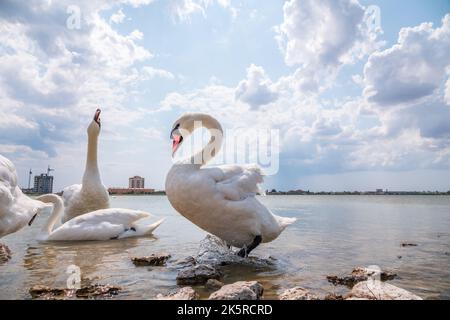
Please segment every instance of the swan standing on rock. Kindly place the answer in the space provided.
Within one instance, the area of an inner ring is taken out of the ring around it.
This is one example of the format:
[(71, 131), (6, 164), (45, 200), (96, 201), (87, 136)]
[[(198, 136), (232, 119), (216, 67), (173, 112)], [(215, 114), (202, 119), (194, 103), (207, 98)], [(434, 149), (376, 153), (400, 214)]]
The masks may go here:
[(173, 141), (173, 157), (183, 141), (193, 132), (196, 127), (195, 123), (200, 122), (202, 126), (209, 130), (211, 137), (205, 148), (188, 159), (175, 163), (170, 170), (166, 179), (166, 194), (173, 207), (180, 213), (192, 222), (204, 230), (217, 236), (228, 244), (242, 249), (238, 252), (238, 256), (245, 257), (262, 242), (269, 242), (277, 238), (286, 227), (297, 220), (293, 218), (287, 218), (274, 215), (256, 199), (255, 195), (258, 191), (258, 183), (263, 182), (263, 176), (259, 167), (255, 165), (242, 166), (236, 165), (229, 165), (206, 168), (202, 167), (209, 159), (217, 154), (221, 146), (223, 132), (221, 126), (217, 120), (206, 114), (193, 113), (184, 115), (175, 122), (171, 134)]
[(21, 190), (18, 186), (18, 179), (16, 170), (14, 164), (8, 159), (0, 155), (0, 237), (17, 231), (26, 225), (31, 225), (39, 211), (46, 206), (44, 203), (34, 200), (23, 194)]
[(94, 117), (87, 130), (88, 137), (88, 141), (86, 165), (84, 175), (82, 180), (82, 184), (77, 184), (69, 186), (63, 189), (63, 196), (65, 207), (65, 211), (62, 220), (63, 223), (79, 215), (96, 210), (109, 208), (109, 194), (106, 188), (102, 183), (97, 161), (97, 151), (98, 139), (101, 127), (100, 116), (101, 110), (97, 108)]
[(55, 229), (52, 229), (64, 211), (64, 205), (61, 197), (54, 194), (47, 194), (36, 198), (45, 203), (52, 203), (54, 207), (51, 215), (43, 228), (38, 240), (43, 241), (66, 241), (99, 240), (108, 240), (142, 236), (149, 235), (162, 223), (164, 218), (150, 225), (143, 226), (138, 224), (139, 220), (151, 217), (151, 214), (143, 211), (117, 208), (103, 209), (83, 214), (74, 218)]

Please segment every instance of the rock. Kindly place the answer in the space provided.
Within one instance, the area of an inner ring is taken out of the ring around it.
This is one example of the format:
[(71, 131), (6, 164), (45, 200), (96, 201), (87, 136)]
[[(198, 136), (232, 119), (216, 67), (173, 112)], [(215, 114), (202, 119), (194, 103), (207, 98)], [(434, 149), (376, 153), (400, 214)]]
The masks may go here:
[(66, 299), (72, 296), (73, 296), (74, 290), (66, 289), (57, 289), (51, 288), (47, 286), (41, 285), (36, 285), (29, 289), (30, 296), (31, 294), (32, 299), (52, 300), (61, 299)]
[[(334, 275), (327, 276), (327, 280), (331, 283), (335, 285), (344, 285), (351, 288), (356, 284), (360, 282), (368, 280), (372, 276), (376, 277), (376, 273), (380, 271), (379, 270), (368, 268), (357, 267), (352, 271), (351, 275), (341, 277)], [(381, 281), (385, 281), (392, 280), (397, 277), (397, 274), (389, 271), (382, 271), (379, 276)]]
[(11, 252), (9, 248), (5, 245), (0, 243), (0, 265), (5, 263), (11, 259)]
[(272, 257), (265, 259), (252, 256), (245, 258), (240, 257), (220, 239), (212, 235), (207, 235), (200, 243), (199, 251), (195, 259), (198, 263), (211, 265), (214, 266), (223, 266), (235, 264), (250, 266), (254, 268), (273, 268), (273, 267), (277, 260)]
[(319, 300), (319, 298), (315, 295), (311, 293), (307, 289), (300, 287), (296, 287), (289, 289), (285, 290), (279, 295), (279, 299), (282, 300)]
[(326, 295), (320, 300), (344, 300), (344, 297), (341, 295), (337, 295), (333, 293), (331, 293)]
[(355, 299), (384, 300), (423, 300), (420, 297), (408, 291), (390, 284), (382, 282), (378, 280), (369, 280), (367, 281), (361, 282), (355, 285), (352, 290), (349, 298)]
[(407, 247), (418, 246), (418, 244), (412, 243), (401, 243), (402, 248), (403, 247)]
[(156, 253), (158, 254), (153, 254), (149, 256), (141, 257), (135, 257), (131, 258), (132, 262), (137, 266), (164, 266), (166, 262), (171, 256), (171, 255), (163, 253)]
[(263, 286), (259, 283), (255, 281), (241, 281), (231, 284), (225, 285), (220, 289), (210, 295), (209, 300), (259, 300), (263, 293)]
[(205, 284), (208, 279), (220, 279), (222, 275), (220, 271), (216, 268), (210, 265), (199, 264), (194, 266), (183, 269), (179, 271), (176, 279), (178, 285), (188, 285)]
[(208, 279), (205, 285), (205, 288), (209, 290), (217, 290), (224, 286), (224, 283), (215, 279)]
[(96, 284), (78, 289), (75, 291), (75, 295), (80, 298), (86, 298), (107, 297), (111, 297), (118, 294), (118, 293), (121, 289), (121, 287), (110, 285), (105, 285)]
[(188, 256), (188, 257), (181, 259), (178, 260), (174, 262), (174, 265), (179, 268), (182, 268), (191, 267), (197, 264), (197, 262), (195, 258), (191, 256)]
[(195, 300), (199, 299), (199, 296), (192, 287), (184, 287), (170, 292), (166, 295), (158, 294), (156, 298), (156, 299), (161, 300)]
[(88, 298), (88, 299), (100, 297), (110, 297), (114, 295), (117, 295), (121, 288), (116, 286), (108, 285), (102, 285), (97, 284), (79, 288), (81, 289), (53, 288), (42, 285), (36, 285), (31, 288), (29, 292), (33, 299), (54, 300), (65, 299), (69, 299), (74, 297), (74, 295), (79, 298)]

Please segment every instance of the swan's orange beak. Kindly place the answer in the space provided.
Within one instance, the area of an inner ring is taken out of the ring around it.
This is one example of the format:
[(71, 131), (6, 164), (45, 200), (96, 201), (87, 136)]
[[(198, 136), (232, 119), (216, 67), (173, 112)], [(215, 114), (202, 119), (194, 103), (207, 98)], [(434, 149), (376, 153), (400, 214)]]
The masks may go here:
[(183, 140), (183, 137), (179, 135), (173, 134), (172, 135), (173, 142), (172, 147), (172, 157), (173, 157), (179, 146)]

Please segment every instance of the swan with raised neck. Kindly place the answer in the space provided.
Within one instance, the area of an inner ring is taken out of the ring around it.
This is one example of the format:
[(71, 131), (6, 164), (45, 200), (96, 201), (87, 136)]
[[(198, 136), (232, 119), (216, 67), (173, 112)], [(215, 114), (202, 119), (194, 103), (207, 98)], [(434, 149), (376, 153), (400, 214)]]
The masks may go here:
[(172, 157), (176, 154), (183, 142), (199, 127), (196, 123), (207, 129), (211, 134), (210, 140), (202, 150), (188, 158), (174, 163), (166, 178), (166, 194), (172, 206), (181, 214), (202, 229), (215, 235), (235, 247), (241, 248), (237, 255), (246, 256), (261, 243), (269, 242), (277, 238), (286, 227), (297, 219), (277, 216), (260, 203), (256, 196), (259, 191), (258, 184), (263, 182), (263, 175), (261, 169), (255, 165), (242, 165), (204, 166), (219, 152), (223, 138), (223, 131), (219, 122), (210, 115), (202, 113), (189, 113), (182, 116), (174, 122), (170, 136), (172, 140)]

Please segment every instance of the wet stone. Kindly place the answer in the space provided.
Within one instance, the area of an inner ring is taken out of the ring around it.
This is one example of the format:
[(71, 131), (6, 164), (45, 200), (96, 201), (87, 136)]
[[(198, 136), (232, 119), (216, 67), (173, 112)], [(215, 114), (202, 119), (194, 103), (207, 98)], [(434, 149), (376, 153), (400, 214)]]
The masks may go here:
[(11, 259), (11, 252), (9, 248), (5, 245), (0, 243), (0, 265), (5, 263)]
[[(376, 277), (375, 273), (378, 272), (368, 268), (356, 267), (350, 275), (341, 277), (340, 276), (332, 275), (327, 276), (327, 280), (331, 283), (335, 285), (344, 285), (351, 288), (358, 283), (364, 281), (368, 280), (372, 276)], [(386, 281), (395, 279), (398, 275), (394, 273), (389, 271), (382, 271), (379, 276), (380, 281)]]
[(117, 295), (121, 289), (122, 288), (117, 286), (111, 285), (102, 285), (96, 284), (90, 286), (84, 287), (76, 290), (75, 293), (77, 297), (82, 298), (86, 298), (107, 297), (111, 297)]
[(195, 300), (199, 299), (199, 296), (192, 287), (182, 287), (184, 288), (177, 289), (168, 293), (167, 295), (159, 294), (157, 295), (156, 299), (161, 300)]
[(210, 279), (215, 279), (217, 280), (221, 278), (222, 274), (217, 268), (210, 265), (200, 264), (185, 268), (179, 271), (176, 279), (178, 285), (202, 285), (206, 283)]
[(29, 293), (33, 299), (48, 300), (59, 300), (64, 299), (83, 298), (87, 299), (100, 298), (98, 297), (105, 298), (111, 297), (117, 295), (121, 288), (117, 286), (109, 285), (104, 285), (94, 284), (96, 285), (91, 285), (78, 289), (56, 288), (52, 288), (47, 286), (41, 285), (36, 285), (29, 289)]
[(240, 265), (249, 266), (262, 269), (273, 268), (277, 261), (272, 256), (267, 259), (252, 256), (245, 258), (239, 257), (236, 252), (229, 248), (225, 242), (218, 238), (212, 235), (207, 235), (200, 243), (200, 247), (197, 255), (195, 259), (197, 263), (215, 266)]
[(319, 298), (315, 295), (311, 293), (306, 289), (302, 287), (295, 287), (283, 291), (279, 296), (280, 301), (281, 300), (319, 300)]
[(378, 280), (369, 280), (367, 281), (361, 282), (354, 286), (350, 294), (349, 298), (354, 299), (385, 300), (423, 300), (420, 297), (406, 290)]
[(34, 299), (48, 300), (61, 299), (65, 299), (69, 298), (73, 296), (74, 290), (66, 289), (57, 289), (42, 285), (36, 285), (31, 288), (30, 288), (29, 292), (33, 300)]
[(220, 289), (210, 295), (209, 300), (259, 300), (262, 296), (264, 290), (263, 286), (259, 283), (255, 281), (239, 281), (232, 284), (225, 285)]
[(224, 283), (215, 279), (208, 279), (206, 283), (205, 284), (205, 288), (209, 290), (217, 290), (224, 286)]
[(135, 257), (131, 258), (132, 262), (137, 266), (163, 266), (165, 265), (167, 260), (171, 257), (171, 255), (163, 253), (156, 253), (158, 254), (153, 254), (149, 256), (141, 257)]

